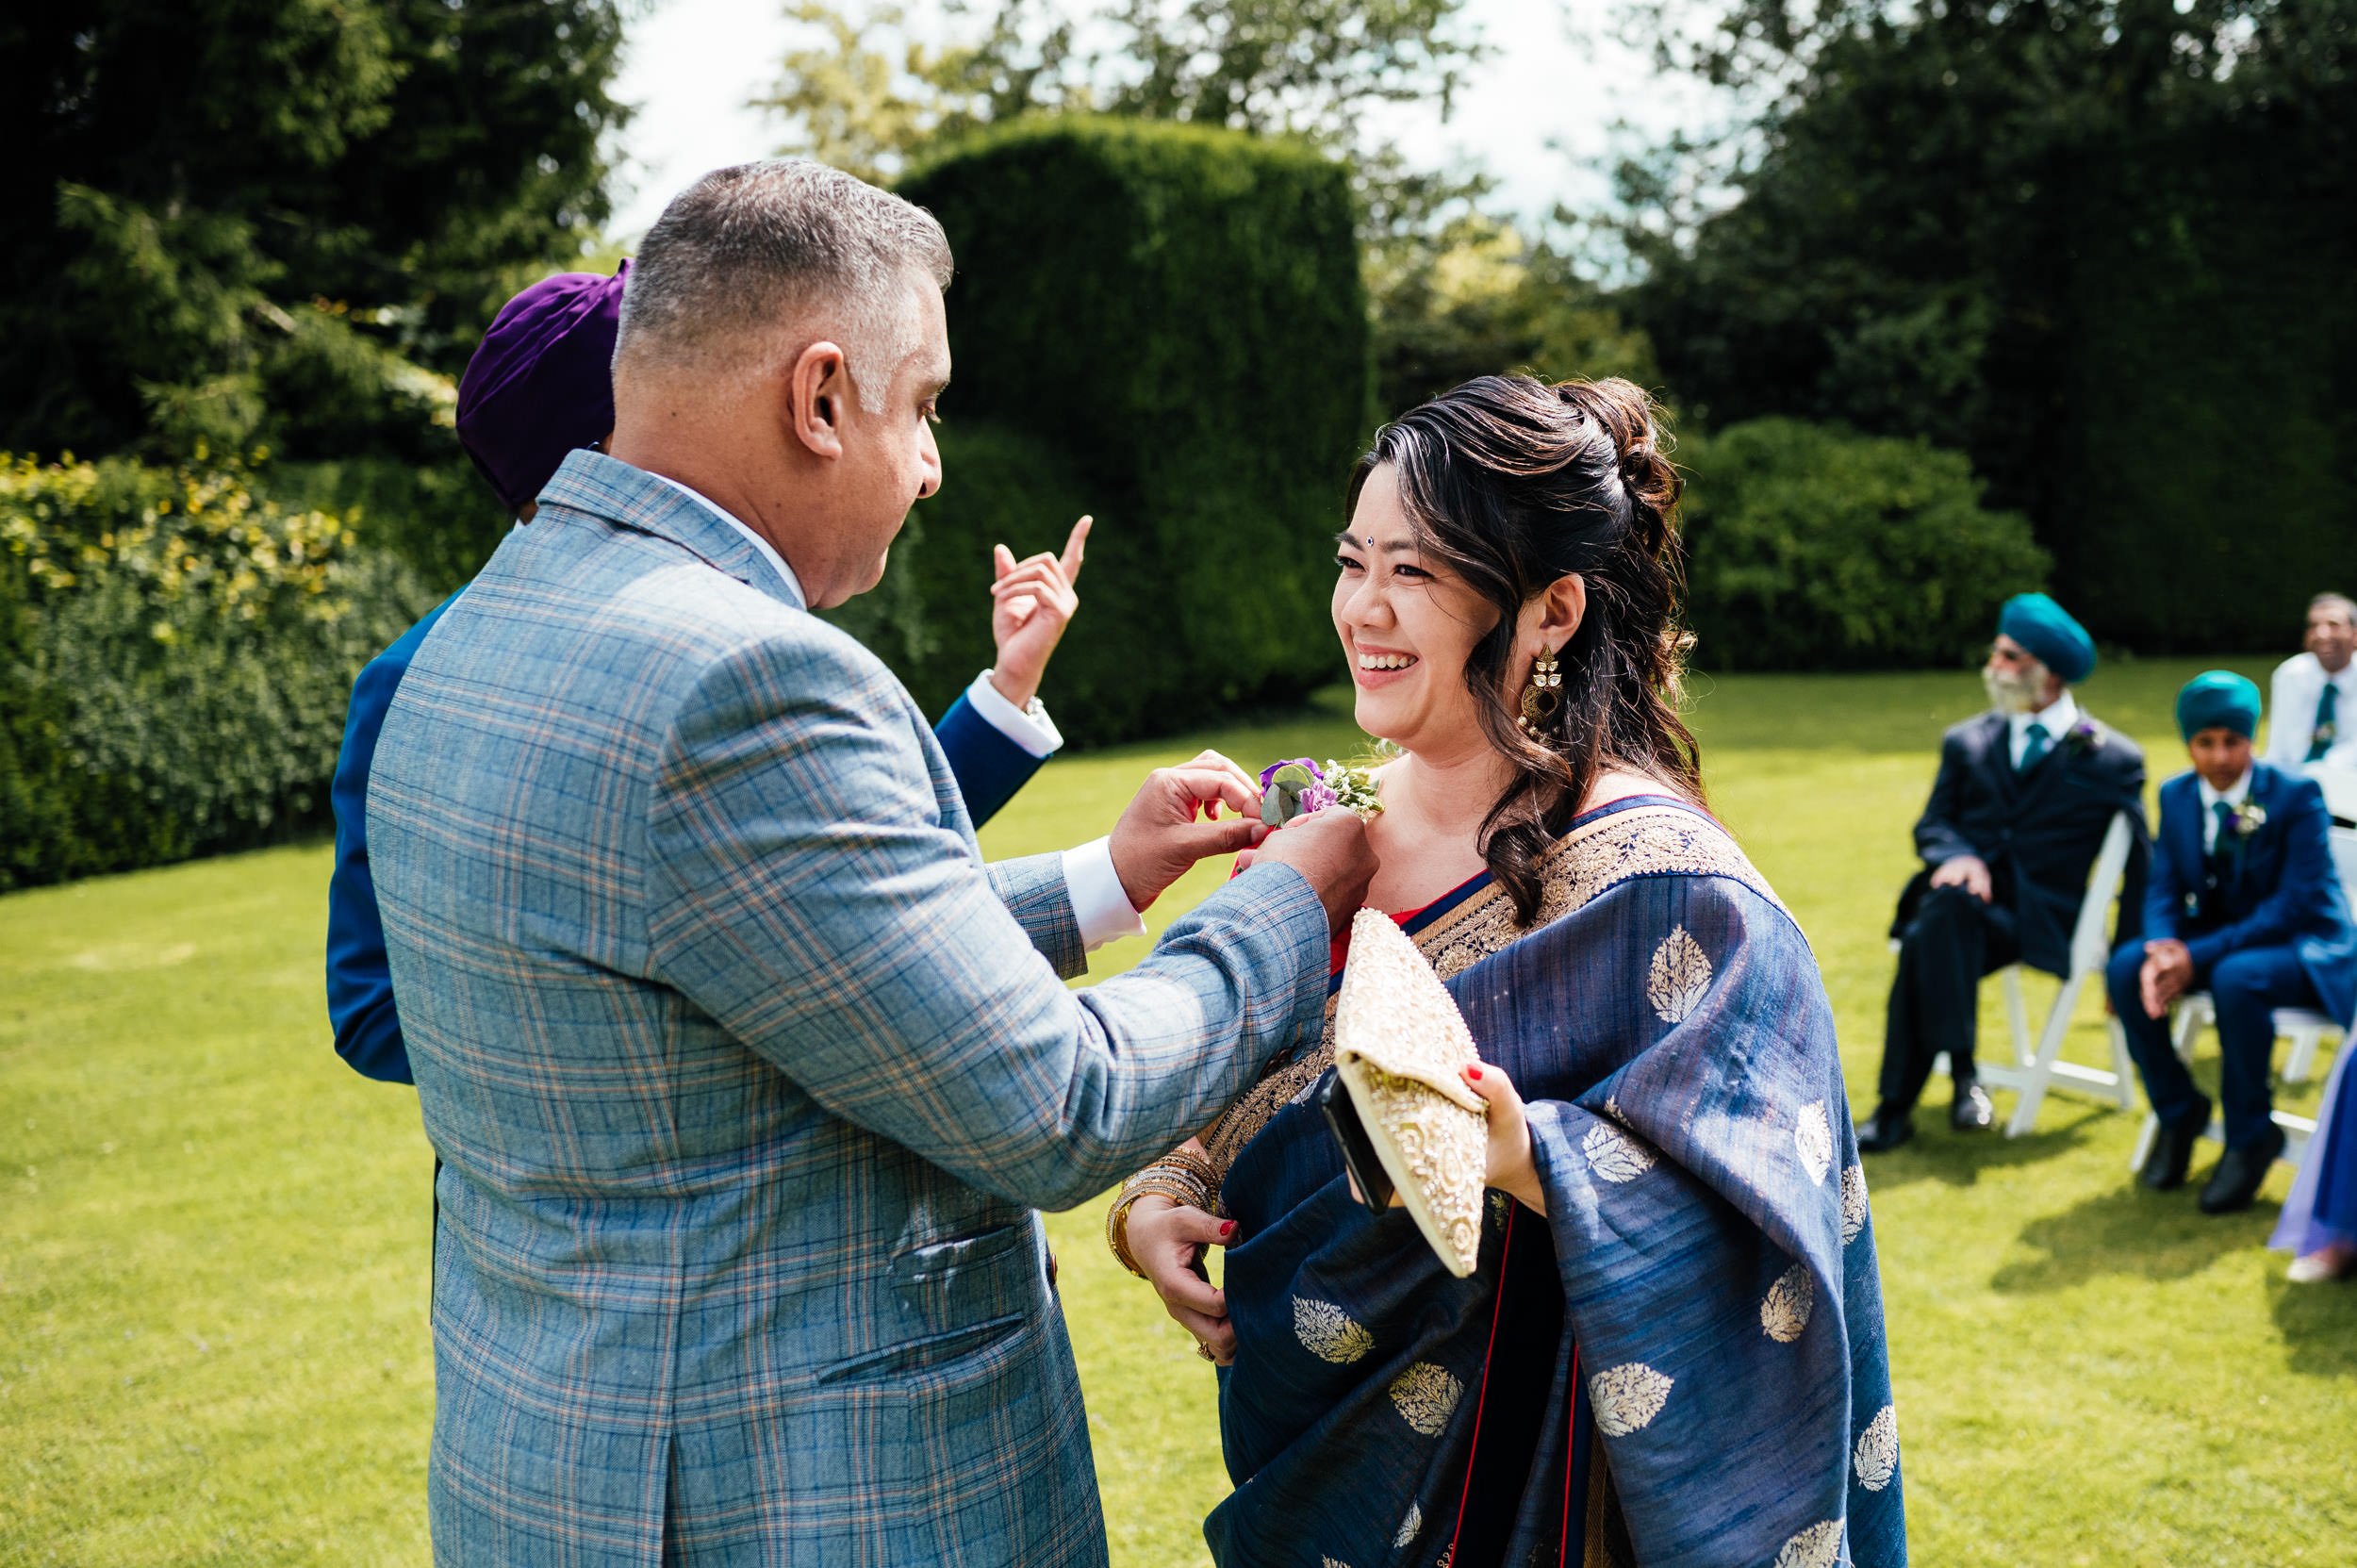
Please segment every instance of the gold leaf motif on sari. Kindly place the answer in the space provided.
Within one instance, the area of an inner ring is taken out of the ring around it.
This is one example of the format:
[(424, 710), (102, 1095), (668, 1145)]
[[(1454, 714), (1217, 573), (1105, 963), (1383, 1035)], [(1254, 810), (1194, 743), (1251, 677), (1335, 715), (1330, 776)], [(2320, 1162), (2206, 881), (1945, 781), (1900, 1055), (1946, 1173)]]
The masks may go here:
[(1422, 1527), (1422, 1517), (1420, 1504), (1411, 1502), (1410, 1508), (1402, 1522), (1392, 1543), (1394, 1549), (1404, 1548), (1411, 1543)]
[(1364, 1357), (1375, 1346), (1372, 1333), (1337, 1305), (1325, 1301), (1295, 1297), (1293, 1306), (1296, 1336), (1304, 1347), (1322, 1360), (1335, 1364), (1348, 1364)]
[(1589, 1379), (1590, 1399), (1598, 1428), (1607, 1436), (1622, 1437), (1642, 1429), (1654, 1420), (1663, 1407), (1676, 1380), (1641, 1362), (1631, 1362), (1602, 1370)]
[(1798, 1532), (1779, 1552), (1772, 1568), (1835, 1568), (1840, 1558), (1844, 1524), (1838, 1519), (1811, 1526)]
[(1427, 1436), (1440, 1434), (1452, 1415), (1463, 1395), (1463, 1383), (1445, 1369), (1432, 1362), (1414, 1362), (1389, 1385), (1388, 1394), (1401, 1415), (1412, 1428)]
[(1642, 1141), (1610, 1123), (1599, 1120), (1582, 1136), (1582, 1153), (1596, 1175), (1605, 1181), (1617, 1184), (1631, 1181), (1653, 1166), (1656, 1156)]
[(1895, 1407), (1886, 1405), (1878, 1413), (1859, 1439), (1854, 1456), (1855, 1469), (1860, 1484), (1869, 1492), (1878, 1492), (1887, 1485), (1895, 1474), (1899, 1458), (1899, 1448), (1895, 1422)]
[(1805, 1264), (1795, 1263), (1772, 1284), (1761, 1304), (1760, 1318), (1764, 1332), (1778, 1343), (1789, 1344), (1801, 1337), (1813, 1311), (1814, 1282)]
[(1799, 1114), (1794, 1132), (1794, 1143), (1799, 1157), (1812, 1182), (1821, 1185), (1831, 1168), (1834, 1153), (1833, 1136), (1824, 1102), (1817, 1100), (1803, 1108)]
[(1841, 1180), (1842, 1240), (1845, 1246), (1862, 1231), (1869, 1216), (1868, 1197), (1864, 1173), (1860, 1164), (1854, 1164), (1844, 1169)]
[(1674, 928), (1655, 951), (1649, 966), (1646, 990), (1648, 999), (1659, 1019), (1672, 1024), (1681, 1023), (1692, 1015), (1707, 991), (1713, 971), (1699, 944), (1681, 926)]

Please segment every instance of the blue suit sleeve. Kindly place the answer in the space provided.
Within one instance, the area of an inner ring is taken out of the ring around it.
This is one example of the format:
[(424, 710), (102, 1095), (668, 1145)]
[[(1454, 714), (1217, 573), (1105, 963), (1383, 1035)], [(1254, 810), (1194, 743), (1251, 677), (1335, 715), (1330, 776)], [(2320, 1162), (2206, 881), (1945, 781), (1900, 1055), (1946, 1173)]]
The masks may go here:
[(365, 667), (354, 685), (346, 729), (331, 787), (331, 803), (336, 824), (336, 858), (330, 885), (326, 949), (326, 995), (337, 1051), (356, 1072), (382, 1082), (413, 1082), (393, 997), (384, 932), (365, 840), (368, 781), (386, 715), (417, 646), (449, 605), (447, 599)]
[(994, 727), (961, 695), (935, 727), (935, 734), (955, 777), (972, 822), (977, 829), (993, 817), (1035, 773), (1043, 762)]

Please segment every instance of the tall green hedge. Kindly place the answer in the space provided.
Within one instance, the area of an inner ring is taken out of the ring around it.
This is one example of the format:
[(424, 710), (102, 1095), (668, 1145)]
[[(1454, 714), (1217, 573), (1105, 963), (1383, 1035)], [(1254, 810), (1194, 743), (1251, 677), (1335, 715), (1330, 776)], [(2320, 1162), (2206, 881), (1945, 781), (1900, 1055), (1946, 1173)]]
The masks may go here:
[(1674, 454), (1689, 477), (1684, 511), (1689, 556), (1689, 621), (1697, 637), (1695, 662), (1708, 669), (1838, 669), (1952, 664), (1988, 639), (2003, 599), (2042, 585), (2050, 563), (2021, 515), (1983, 508), (1982, 488), (1963, 454), (1914, 440), (1860, 436), (1838, 426), (1773, 418), (1746, 421), (1711, 436), (1687, 435)]
[[(955, 381), (946, 401), (945, 494), (917, 510), (923, 537), (901, 552), (920, 588), (897, 612), (923, 619), (877, 643), (919, 692), (945, 690), (978, 668), (964, 628), (984, 619), (989, 542), (1002, 537), (1019, 552), (1059, 545), (1075, 511), (1096, 515), (1079, 621), (1044, 693), (1076, 740), (1100, 742), (1167, 732), (1256, 701), (1288, 698), (1334, 678), (1335, 656), (1327, 617), (1328, 537), (1339, 526), (1342, 486), (1369, 423), (1370, 339), (1345, 170), (1300, 144), (1191, 126), (1062, 118), (995, 134), (912, 174), (901, 190), (940, 217), (957, 256), (957, 278), (947, 298)], [(969, 443), (955, 437), (969, 421), (990, 427)]]
[(45, 464), (0, 454), (0, 889), (153, 864), (256, 844), (322, 823), (351, 682), (361, 665), (431, 602), (415, 575), (390, 555), (356, 555), (342, 520), (321, 511), (290, 511), (258, 497), (236, 466), (205, 472), (141, 468), (125, 462)]

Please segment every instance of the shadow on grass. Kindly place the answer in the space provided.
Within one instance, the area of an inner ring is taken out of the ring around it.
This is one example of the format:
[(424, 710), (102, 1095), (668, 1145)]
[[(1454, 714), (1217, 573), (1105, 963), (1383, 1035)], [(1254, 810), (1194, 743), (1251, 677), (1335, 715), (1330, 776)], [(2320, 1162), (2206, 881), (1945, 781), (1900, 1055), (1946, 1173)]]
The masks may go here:
[(1917, 1137), (1897, 1151), (1863, 1157), (1870, 1191), (1885, 1191), (1929, 1180), (1960, 1188), (1977, 1185), (1984, 1174), (2007, 1171), (2064, 1155), (2085, 1142), (2085, 1124), (2092, 1117), (2084, 1115), (2064, 1126), (2036, 1129), (2021, 1138), (2009, 1138), (2003, 1133), (2003, 1109), (1997, 1128), (1979, 1132), (1960, 1133), (1949, 1129), (1947, 1103), (1919, 1105), (1916, 1114)]
[(2304, 1377), (2347, 1378), (2357, 1376), (2357, 1282), (2345, 1281), (2302, 1285), (2293, 1284), (2278, 1271), (2269, 1283), (2272, 1315), (2286, 1346), (2286, 1366)]
[(2124, 1167), (2118, 1171), (2117, 1184), (2061, 1212), (2033, 1219), (2019, 1233), (2019, 1242), (2045, 1256), (2007, 1263), (1991, 1278), (1991, 1288), (2005, 1295), (2059, 1292), (2100, 1277), (2125, 1275), (2153, 1280), (2183, 1279), (2210, 1268), (2221, 1255), (2262, 1248), (2276, 1218), (2268, 1204), (2236, 1215), (2212, 1216), (2200, 1213), (2196, 1202), (2202, 1172), (2176, 1192), (2159, 1193), (2147, 1189)]

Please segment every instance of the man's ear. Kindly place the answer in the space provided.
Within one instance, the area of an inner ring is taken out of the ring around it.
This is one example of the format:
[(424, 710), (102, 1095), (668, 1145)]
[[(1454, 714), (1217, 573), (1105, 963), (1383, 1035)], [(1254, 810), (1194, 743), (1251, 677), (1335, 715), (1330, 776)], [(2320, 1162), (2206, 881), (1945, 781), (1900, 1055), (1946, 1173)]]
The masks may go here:
[(847, 356), (832, 341), (821, 340), (807, 346), (796, 358), (786, 379), (787, 404), (785, 414), (793, 437), (816, 456), (832, 459), (843, 456), (843, 421), (852, 392)]

